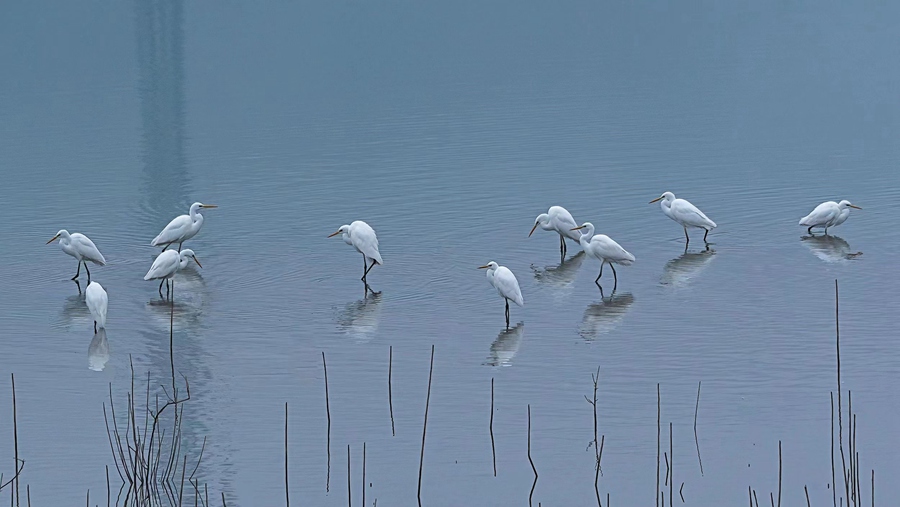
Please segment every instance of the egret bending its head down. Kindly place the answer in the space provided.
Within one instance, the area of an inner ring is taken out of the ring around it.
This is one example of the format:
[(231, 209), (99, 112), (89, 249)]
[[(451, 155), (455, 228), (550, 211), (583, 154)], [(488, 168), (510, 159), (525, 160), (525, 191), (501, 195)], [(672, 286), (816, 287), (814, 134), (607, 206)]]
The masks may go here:
[(650, 204), (661, 201), (660, 206), (663, 213), (671, 219), (683, 226), (686, 239), (686, 247), (689, 242), (687, 227), (693, 227), (705, 229), (704, 242), (706, 242), (709, 231), (717, 227), (716, 223), (710, 219), (701, 211), (687, 200), (676, 198), (673, 193), (667, 191), (657, 198), (651, 201)]
[(507, 268), (503, 266), (499, 266), (496, 262), (492, 261), (487, 264), (478, 268), (481, 269), (487, 269), (486, 276), (488, 281), (498, 292), (505, 301), (505, 307), (506, 327), (509, 328), (510, 319), (509, 306), (510, 299), (520, 307), (524, 307), (524, 301), (515, 275)]
[(94, 321), (94, 332), (97, 333), (98, 327), (104, 330), (107, 316), (108, 297), (106, 292), (102, 286), (96, 282), (90, 282), (85, 291), (85, 301)]
[(846, 221), (850, 214), (850, 208), (859, 209), (863, 209), (852, 204), (847, 200), (843, 200), (838, 203), (831, 201), (824, 202), (819, 205), (808, 215), (800, 220), (799, 225), (808, 226), (808, 233), (812, 234), (812, 227), (824, 227), (826, 235), (829, 227), (833, 227), (841, 224)]
[(340, 234), (344, 242), (352, 246), (363, 255), (364, 261), (364, 271), (361, 279), (364, 283), (366, 289), (370, 290), (375, 293), (369, 286), (367, 282), (367, 274), (373, 268), (376, 263), (382, 266), (383, 262), (379, 250), (378, 240), (374, 230), (365, 221), (355, 221), (348, 225), (343, 225), (335, 232), (329, 235), (329, 238)]
[(183, 242), (193, 237), (198, 233), (204, 222), (204, 217), (198, 210), (203, 209), (217, 208), (217, 205), (206, 204), (196, 202), (191, 205), (188, 215), (181, 215), (172, 220), (151, 242), (151, 246), (164, 246), (163, 252), (173, 243), (178, 243), (180, 252)]
[(579, 234), (572, 230), (577, 224), (571, 214), (564, 208), (560, 206), (551, 206), (547, 213), (538, 215), (535, 220), (534, 225), (529, 234), (529, 238), (539, 226), (544, 230), (558, 233), (560, 241), (560, 248), (561, 256), (565, 256), (567, 250), (565, 241), (566, 237), (575, 242), (579, 242)]
[(202, 269), (202, 266), (191, 249), (186, 249), (180, 252), (172, 250), (162, 252), (154, 261), (150, 269), (144, 277), (144, 280), (150, 280), (161, 279), (159, 289), (159, 293), (162, 298), (162, 286), (165, 281), (167, 290), (166, 298), (169, 298), (169, 287), (168, 280), (174, 277), (175, 273), (185, 268), (192, 258)]
[(601, 267), (600, 272), (595, 280), (595, 284), (599, 286), (599, 280), (602, 275), (604, 265), (609, 264), (614, 274), (614, 292), (617, 285), (617, 275), (613, 265), (618, 264), (626, 266), (630, 265), (635, 261), (635, 257), (616, 242), (607, 236), (602, 234), (594, 235), (595, 228), (590, 222), (586, 222), (581, 226), (572, 230), (583, 230), (580, 239), (580, 243), (587, 255), (595, 258), (601, 261)]
[(88, 282), (90, 283), (90, 274), (87, 264), (87, 260), (102, 266), (106, 263), (105, 259), (93, 242), (85, 235), (78, 233), (71, 234), (66, 230), (62, 229), (46, 243), (49, 244), (59, 238), (59, 241), (62, 251), (78, 260), (78, 268), (75, 276), (71, 280), (76, 280), (80, 274), (80, 268), (83, 262), (88, 276)]

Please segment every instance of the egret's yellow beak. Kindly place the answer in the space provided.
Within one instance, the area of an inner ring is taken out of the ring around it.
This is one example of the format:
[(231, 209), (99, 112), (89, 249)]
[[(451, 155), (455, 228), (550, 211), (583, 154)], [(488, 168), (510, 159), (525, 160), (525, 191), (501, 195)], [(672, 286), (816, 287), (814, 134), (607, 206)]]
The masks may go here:
[(661, 196), (649, 202), (648, 204), (651, 204), (659, 201), (664, 198), (663, 197), (663, 196)]
[(534, 231), (537, 227), (538, 226), (538, 222), (536, 222), (530, 232), (528, 236), (529, 237), (531, 236)]
[(201, 204), (200, 208), (215, 208), (219, 207), (217, 205), (207, 204)]
[(326, 237), (328, 237), (329, 238), (334, 236), (340, 233), (341, 231), (339, 230), (333, 233)]
[(585, 226), (581, 225), (583, 226), (581, 226), (574, 228), (570, 229), (571, 231), (583, 229)]
[(484, 266), (479, 266), (478, 269), (485, 269), (491, 267), (487, 265), (482, 265)]
[(862, 208), (858, 206), (852, 204), (848, 204), (848, 206), (856, 209), (860, 209), (861, 210)]
[(59, 236), (59, 234), (57, 234), (46, 243), (47, 244), (49, 244), (56, 240)]
[(196, 255), (193, 258), (198, 265), (198, 266), (202, 268), (202, 265)]

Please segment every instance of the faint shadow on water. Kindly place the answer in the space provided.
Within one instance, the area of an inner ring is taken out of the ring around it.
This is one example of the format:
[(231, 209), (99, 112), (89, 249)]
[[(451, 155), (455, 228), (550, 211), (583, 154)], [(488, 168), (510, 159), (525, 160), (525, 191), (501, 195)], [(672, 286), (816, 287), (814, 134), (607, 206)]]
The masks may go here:
[(801, 237), (801, 243), (808, 247), (814, 255), (825, 262), (831, 263), (847, 261), (862, 255), (862, 252), (852, 252), (849, 244), (843, 239), (839, 237), (831, 235), (810, 235)]
[(687, 286), (710, 264), (715, 257), (716, 251), (708, 248), (699, 252), (687, 252), (678, 257), (667, 262), (664, 267), (664, 271), (660, 283), (664, 285), (678, 288)]
[(82, 326), (86, 328), (92, 328), (93, 319), (85, 303), (85, 297), (83, 293), (79, 293), (65, 298), (60, 316), (60, 322), (62, 327), (69, 328), (75, 325)]
[(490, 355), (488, 359), (488, 364), (492, 366), (510, 366), (510, 363), (520, 348), (524, 335), (524, 322), (519, 322), (513, 328), (503, 329), (491, 345), (490, 350)]
[(102, 371), (109, 359), (109, 347), (106, 330), (101, 328), (94, 335), (89, 345), (88, 352), (88, 368), (94, 371)]
[(531, 267), (534, 273), (534, 277), (537, 282), (553, 289), (556, 296), (561, 296), (570, 293), (574, 287), (574, 283), (578, 271), (585, 259), (585, 251), (581, 251), (557, 265), (553, 265), (540, 268), (532, 264)]
[[(147, 283), (148, 287), (152, 287), (154, 297), (146, 305), (151, 311), (155, 329), (168, 333), (171, 317), (173, 329), (179, 331), (183, 330), (198, 331), (202, 325), (201, 319), (207, 290), (205, 282), (201, 274), (190, 268), (186, 268), (178, 273), (175, 278), (174, 314), (172, 316), (172, 302), (160, 297), (158, 291), (159, 282)], [(167, 293), (164, 285), (163, 294)]]
[(601, 298), (601, 302), (589, 305), (585, 310), (579, 330), (579, 335), (586, 340), (591, 341), (614, 330), (622, 320), (635, 300), (631, 293), (617, 294), (613, 293), (609, 298)]
[(337, 320), (337, 325), (340, 331), (359, 342), (366, 342), (371, 340), (376, 334), (380, 321), (382, 295), (378, 293), (354, 302), (349, 303), (338, 315)]

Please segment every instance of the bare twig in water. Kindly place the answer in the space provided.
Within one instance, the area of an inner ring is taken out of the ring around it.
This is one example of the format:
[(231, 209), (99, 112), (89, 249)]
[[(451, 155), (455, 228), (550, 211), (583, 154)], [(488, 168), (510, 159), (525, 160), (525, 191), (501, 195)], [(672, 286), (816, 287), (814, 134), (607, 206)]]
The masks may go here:
[(807, 507), (811, 507), (810, 501), (808, 493), (808, 490), (806, 485), (804, 485), (804, 490), (806, 498), (807, 503)]
[(695, 407), (694, 422), (693, 427), (696, 447), (699, 465), (702, 477), (704, 475), (701, 456), (700, 452), (698, 434), (697, 427), (698, 413), (699, 407), (700, 393), (702, 381), (698, 381), (698, 387), (696, 403)]
[(833, 495), (833, 507), (837, 507), (836, 482), (835, 461), (834, 429), (834, 393), (830, 391), (831, 413), (831, 459), (832, 481), (831, 487)]
[(659, 507), (660, 495), (659, 479), (660, 477), (660, 426), (661, 404), (660, 385), (658, 382), (657, 387), (657, 457), (656, 480), (656, 490), (654, 494), (657, 507)]
[(288, 402), (285, 402), (285, 416), (284, 439), (284, 456), (285, 478), (285, 484), (286, 506), (289, 507), (290, 505), (289, 492), (289, 488), (288, 461)]
[(327, 442), (326, 446), (327, 450), (327, 469), (326, 488), (326, 492), (329, 492), (330, 488), (330, 465), (331, 461), (330, 446), (331, 423), (330, 408), (329, 391), (328, 386), (327, 367), (324, 350), (322, 354), (324, 376), (326, 409), (327, 421)]
[(529, 505), (532, 505), (532, 501), (533, 493), (535, 489), (538, 479), (538, 473), (534, 464), (533, 460), (531, 456), (531, 418), (530, 403), (527, 409), (528, 420), (527, 429), (527, 455), (530, 463), (533, 470), (534, 476), (534, 480), (529, 496)]
[(674, 495), (673, 496), (674, 476), (674, 464), (673, 441), (673, 425), (670, 421), (669, 436), (670, 449), (669, 451), (671, 475), (669, 483), (670, 491), (669, 499), (670, 507), (672, 507)]
[(778, 480), (778, 507), (781, 507), (782, 478), (782, 444), (780, 439), (779, 441), (779, 457)]
[(348, 493), (348, 507), (352, 507), (352, 499), (351, 476), (351, 451), (349, 443), (347, 449), (347, 467), (348, 473), (347, 477)]
[(395, 436), (395, 427), (393, 411), (392, 398), (392, 345), (389, 348), (389, 362), (388, 383), (389, 407), (391, 422), (392, 436)]
[(839, 436), (839, 450), (842, 462), (842, 475), (844, 479), (845, 493), (849, 505), (850, 495), (849, 483), (846, 471), (847, 470), (846, 461), (843, 449), (842, 424), (842, 402), (841, 393), (842, 389), (841, 382), (840, 353), (840, 336), (839, 313), (839, 296), (838, 281), (835, 279), (835, 309), (836, 331), (836, 353), (837, 375), (838, 422)]
[[(16, 505), (19, 506), (19, 478), (21, 470), (18, 449), (17, 418), (17, 410), (15, 386), (14, 373), (11, 373), (12, 399), (13, 416), (14, 450), (14, 466), (15, 474), (13, 478), (15, 481), (15, 491)], [(24, 466), (24, 461), (21, 461), (23, 469)]]
[(430, 402), (430, 393), (432, 380), (434, 352), (434, 345), (432, 345), (427, 393), (425, 410), (423, 424), (423, 428), (422, 441), (420, 453), (420, 460), (418, 478), (417, 498), (418, 504), (421, 507), (421, 493), (422, 477), (424, 458), (424, 452), (427, 428), (428, 413)]
[(494, 477), (498, 476), (497, 475), (496, 459), (495, 442), (493, 431), (494, 407), (494, 379), (492, 376), (491, 383), (491, 408), (489, 424), (489, 431), (491, 439), (492, 456), (493, 464), (493, 469)]
[(600, 369), (599, 365), (596, 374), (592, 373), (593, 389), (593, 397), (592, 399), (585, 396), (586, 401), (592, 406), (593, 416), (593, 440), (591, 443), (595, 451), (595, 458), (594, 467), (595, 471), (594, 488), (598, 507), (602, 507), (601, 499), (599, 491), (599, 476), (601, 472), (601, 459), (600, 448), (598, 444), (598, 426), (597, 403), (597, 395)]
[(683, 503), (685, 503), (685, 501), (683, 495), (683, 488), (685, 483), (683, 482), (682, 482), (679, 490), (679, 494)]
[(366, 503), (365, 501), (366, 489), (366, 442), (364, 442), (363, 453), (362, 481), (362, 501), (361, 506), (365, 507)]

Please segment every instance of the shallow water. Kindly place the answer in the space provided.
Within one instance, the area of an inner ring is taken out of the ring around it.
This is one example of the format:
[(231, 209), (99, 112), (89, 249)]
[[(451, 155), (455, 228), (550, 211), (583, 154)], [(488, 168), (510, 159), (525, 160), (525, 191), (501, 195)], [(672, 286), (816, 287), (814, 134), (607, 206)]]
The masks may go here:
[[(891, 202), (899, 184), (898, 6), (825, 6), (811, 2), (686, 6), (517, 3), (432, 5), (327, 3), (256, 7), (140, 1), (132, 3), (13, 4), (0, 19), (0, 134), (5, 220), (0, 222), (1, 329), (5, 338), (0, 373), (16, 373), (20, 453), (36, 504), (62, 504), (105, 489), (104, 465), (112, 465), (101, 409), (110, 387), (124, 395), (131, 371), (168, 375), (169, 308), (143, 276), (157, 251), (148, 241), (195, 200), (218, 204), (191, 245), (203, 263), (176, 278), (175, 365), (192, 383), (185, 446), (195, 456), (207, 436), (201, 479), (236, 506), (283, 501), (283, 403), (289, 402), (291, 493), (296, 502), (341, 506), (346, 500), (346, 444), (352, 445), (354, 502), (360, 498), (362, 443), (367, 443), (367, 501), (414, 503), (430, 349), (436, 346), (422, 498), (436, 505), (501, 505), (526, 502), (533, 475), (526, 454), (526, 405), (532, 409), (532, 456), (540, 475), (533, 502), (582, 506), (593, 499), (591, 377), (600, 365), (600, 430), (605, 436), (601, 487), (618, 504), (648, 503), (655, 484), (656, 383), (662, 384), (662, 424), (673, 423), (675, 484), (689, 503), (726, 506), (744, 501), (748, 484), (763, 494), (777, 487), (778, 440), (783, 442), (785, 504), (801, 503), (805, 484), (815, 504), (828, 501), (829, 391), (835, 390), (833, 284), (840, 279), (843, 381), (853, 392), (862, 475), (875, 468), (878, 498), (896, 497), (896, 461), (899, 365), (894, 345), (898, 284)], [(636, 254), (636, 264), (618, 269), (617, 292), (592, 284), (600, 265), (569, 244), (570, 259), (560, 266), (557, 238), (541, 230), (526, 238), (535, 216), (559, 204)], [(62, 227), (89, 235), (110, 262), (90, 272), (110, 293), (108, 333), (94, 337), (89, 313), (70, 280), (76, 262), (45, 242)], [(692, 201), (718, 223), (707, 252), (696, 230), (686, 253), (682, 230), (648, 202), (666, 189)], [(359, 254), (329, 233), (358, 218), (377, 230), (385, 262), (368, 276), (379, 297), (364, 299)], [(796, 222), (822, 200), (845, 198), (862, 207), (829, 238), (809, 238)], [(504, 329), (503, 304), (476, 267), (494, 259), (517, 274), (527, 306), (512, 308), (512, 329)], [(332, 422), (330, 490), (328, 494), (322, 351), (327, 355)], [(488, 424), (493, 377), (498, 477), (492, 471)], [(388, 349), (393, 349), (392, 380), (396, 436), (392, 437), (387, 399)], [(692, 430), (698, 384), (702, 380), (697, 429), (705, 474), (701, 477)], [(0, 438), (0, 454), (12, 462), (12, 438)], [(0, 435), (12, 435), (11, 417), (0, 417)]]

